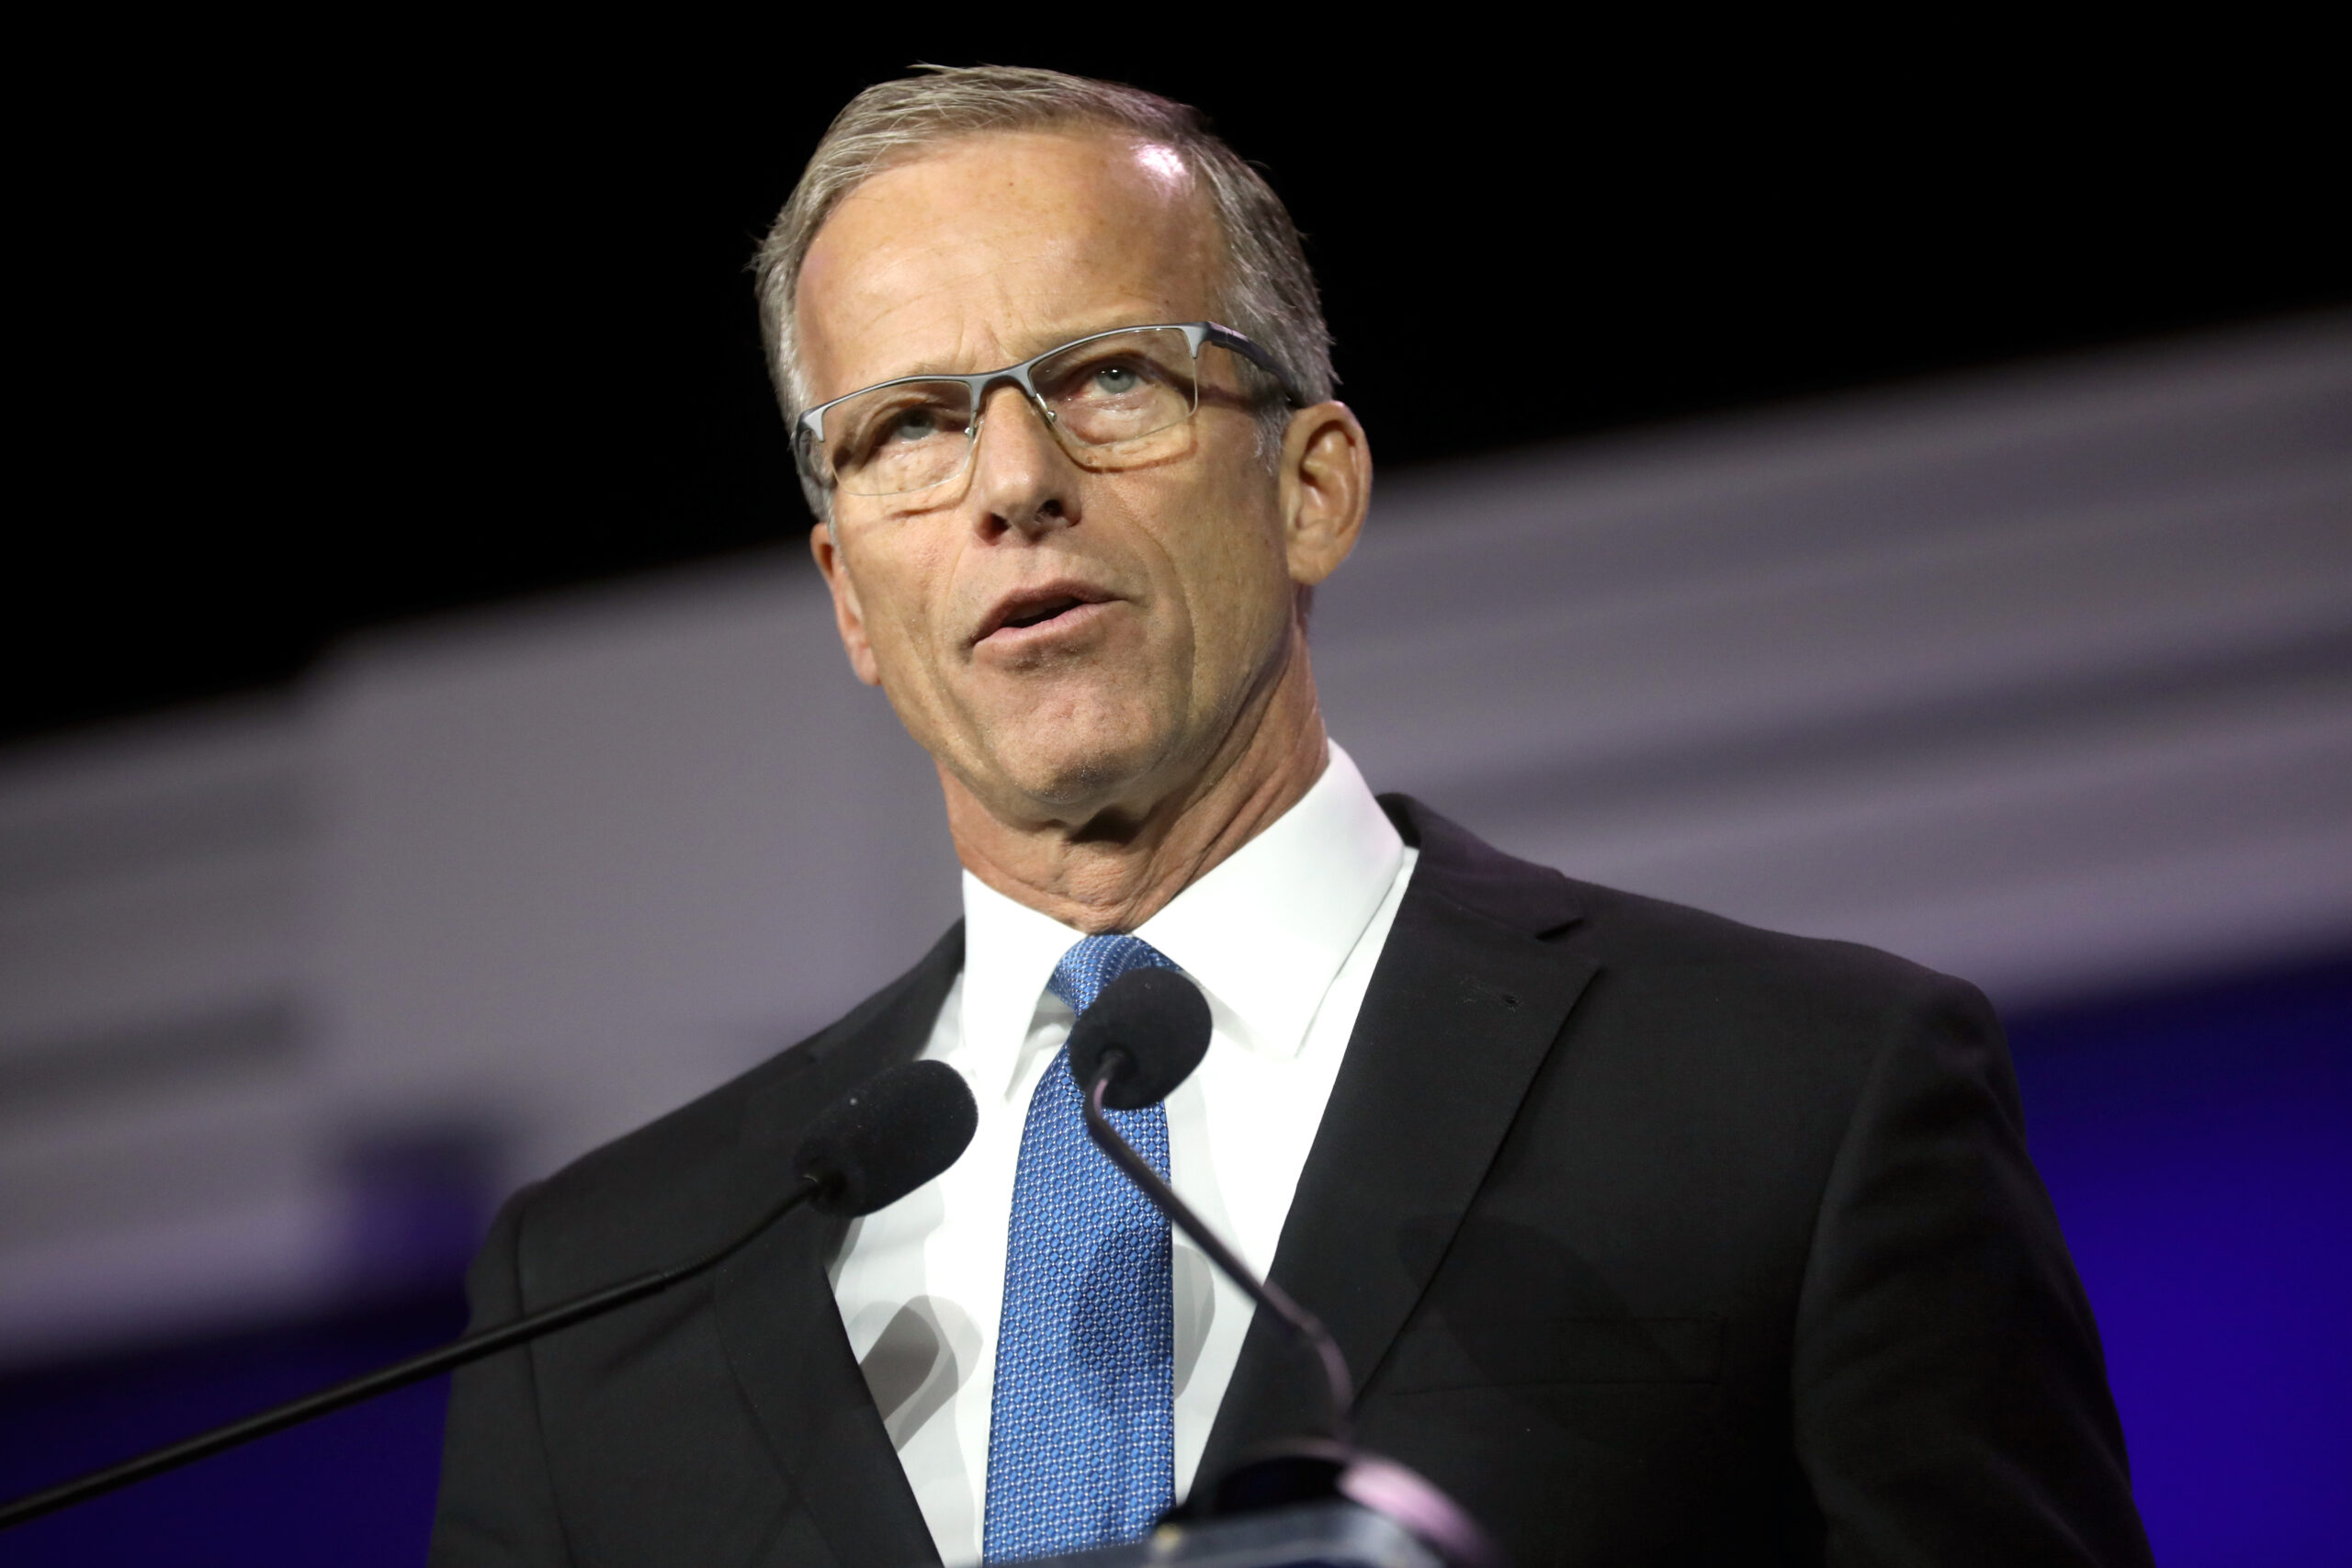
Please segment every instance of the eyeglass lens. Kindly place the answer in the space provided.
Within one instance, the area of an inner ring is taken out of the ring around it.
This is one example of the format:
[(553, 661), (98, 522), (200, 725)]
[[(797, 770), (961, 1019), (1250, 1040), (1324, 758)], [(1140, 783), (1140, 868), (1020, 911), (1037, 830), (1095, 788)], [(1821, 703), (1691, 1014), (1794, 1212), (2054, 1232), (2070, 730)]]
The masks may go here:
[[(1110, 466), (1150, 460), (1159, 449), (1148, 439), (1184, 425), (1197, 405), (1197, 382), (1191, 342), (1180, 328), (1146, 328), (1080, 342), (1040, 359), (1030, 367), (1030, 379), (1064, 443), (1088, 449), (1091, 460)], [(968, 382), (912, 380), (874, 389), (825, 410), (825, 456), (838, 487), (849, 494), (872, 497), (920, 491), (956, 477), (968, 457), (978, 424)]]

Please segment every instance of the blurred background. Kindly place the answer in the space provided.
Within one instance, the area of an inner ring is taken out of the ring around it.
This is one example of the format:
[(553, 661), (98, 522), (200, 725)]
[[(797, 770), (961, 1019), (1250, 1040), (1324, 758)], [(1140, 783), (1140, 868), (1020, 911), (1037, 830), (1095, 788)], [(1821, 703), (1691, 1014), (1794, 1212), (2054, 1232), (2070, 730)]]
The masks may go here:
[[(461, 1266), (503, 1194), (796, 1041), (901, 971), (956, 914), (956, 875), (927, 763), (839, 655), (760, 357), (744, 262), (834, 109), (910, 59), (1014, 60), (1125, 79), (1201, 105), (1294, 206), (1326, 287), (1343, 382), (1383, 464), (1371, 534), (1318, 604), (1314, 653), (1332, 728), (1378, 789), (1408, 789), (1518, 854), (1767, 925), (1872, 942), (1979, 982), (2009, 1020), (2034, 1147), (2098, 1314), (2150, 1533), (2169, 1565), (2312, 1563), (2352, 1555), (2352, 261), (2339, 229), (2345, 139), (2296, 38), (2025, 39), (1958, 24), (1907, 39), (1398, 24), (1389, 36), (1073, 40), (1056, 28), (877, 38), (854, 28), (345, 22), (334, 32), (220, 21), (29, 40), (15, 261), (20, 403), (0, 726), (0, 1490), (11, 1495), (418, 1348), (459, 1326)], [(0, 1540), (8, 1563), (419, 1563), (445, 1390), (429, 1384)]]

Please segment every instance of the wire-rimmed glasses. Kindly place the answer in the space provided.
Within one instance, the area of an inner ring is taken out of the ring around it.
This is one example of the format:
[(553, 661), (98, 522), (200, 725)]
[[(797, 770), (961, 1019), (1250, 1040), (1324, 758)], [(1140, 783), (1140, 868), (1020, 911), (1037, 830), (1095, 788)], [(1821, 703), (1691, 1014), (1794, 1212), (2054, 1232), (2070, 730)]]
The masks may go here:
[(1242, 334), (1212, 321), (1132, 326), (1082, 336), (1012, 367), (972, 375), (926, 375), (888, 380), (825, 402), (802, 414), (796, 429), (796, 457), (818, 482), (849, 495), (866, 498), (907, 495), (944, 484), (963, 472), (976, 446), (986, 398), (997, 384), (1011, 382), (1024, 393), (1065, 447), (1090, 468), (1126, 468), (1154, 461), (1174, 451), (1200, 402), (1199, 355), (1211, 343), (1241, 355), (1271, 375), (1295, 407), (1304, 400), (1269, 355)]

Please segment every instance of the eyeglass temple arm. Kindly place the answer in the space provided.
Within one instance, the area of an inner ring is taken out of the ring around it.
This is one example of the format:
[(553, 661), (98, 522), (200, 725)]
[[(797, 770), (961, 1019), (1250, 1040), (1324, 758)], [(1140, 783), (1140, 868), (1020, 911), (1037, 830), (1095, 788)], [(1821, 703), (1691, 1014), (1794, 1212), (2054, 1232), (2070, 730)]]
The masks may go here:
[(1216, 322), (1203, 322), (1204, 338), (1243, 356), (1273, 378), (1287, 400), (1295, 407), (1306, 407), (1306, 400), (1285, 372), (1268, 353), (1251, 340), (1238, 332)]

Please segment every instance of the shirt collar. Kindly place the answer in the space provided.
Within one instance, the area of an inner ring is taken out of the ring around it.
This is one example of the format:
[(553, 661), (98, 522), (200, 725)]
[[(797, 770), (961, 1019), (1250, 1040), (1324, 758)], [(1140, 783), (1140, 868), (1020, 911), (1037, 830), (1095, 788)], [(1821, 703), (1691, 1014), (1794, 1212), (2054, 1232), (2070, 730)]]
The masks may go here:
[[(1403, 842), (1345, 751), (1332, 743), (1322, 776), (1286, 813), (1179, 895), (1134, 932), (1176, 963), (1204, 989), (1218, 1032), (1253, 1051), (1283, 1059), (1296, 1055), (1328, 989), (1388, 891), (1405, 854)], [(974, 1083), (1010, 1095), (1019, 1077), (1023, 1046), (1043, 1009), (1068, 1010), (1044, 988), (1061, 955), (1084, 934), (997, 892), (967, 873), (963, 879), (967, 927), (962, 1045)]]

